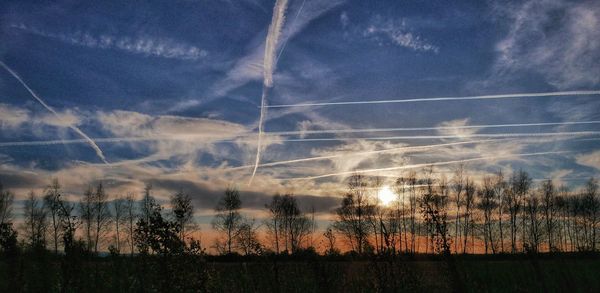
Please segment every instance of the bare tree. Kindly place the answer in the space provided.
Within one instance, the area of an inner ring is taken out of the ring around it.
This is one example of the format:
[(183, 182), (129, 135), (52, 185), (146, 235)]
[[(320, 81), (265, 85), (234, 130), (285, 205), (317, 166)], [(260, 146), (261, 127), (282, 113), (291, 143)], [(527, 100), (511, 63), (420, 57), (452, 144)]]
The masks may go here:
[(241, 224), (243, 223), (243, 219), (239, 211), (241, 208), (241, 203), (239, 191), (229, 187), (225, 192), (224, 196), (219, 201), (215, 209), (216, 213), (212, 223), (214, 229), (223, 233), (225, 237), (224, 244), (226, 253), (233, 253), (233, 245)]
[(45, 189), (44, 204), (45, 208), (48, 210), (51, 222), (51, 230), (54, 249), (54, 254), (58, 253), (59, 237), (60, 237), (61, 229), (60, 213), (61, 209), (61, 187), (59, 183), (58, 179), (53, 179), (51, 184)]
[(186, 194), (180, 191), (171, 197), (171, 205), (172, 209), (171, 211), (173, 219), (178, 225), (180, 230), (179, 235), (181, 241), (185, 243), (185, 239), (189, 231), (194, 229), (195, 227), (193, 220), (194, 212), (194, 207), (191, 200), (190, 196)]
[(236, 237), (235, 241), (241, 252), (245, 255), (258, 255), (262, 253), (262, 247), (258, 239), (258, 232), (257, 234), (258, 227), (253, 220), (246, 220), (240, 224), (238, 233), (236, 233)]
[(503, 212), (505, 211), (507, 205), (506, 202), (506, 194), (507, 184), (501, 171), (500, 171), (495, 175), (494, 189), (494, 193), (495, 199), (498, 204), (498, 226), (500, 246), (500, 250), (503, 254), (505, 252), (504, 247), (504, 229), (503, 220), (504, 216)]
[(94, 191), (91, 185), (84, 191), (83, 198), (80, 200), (79, 207), (80, 218), (83, 226), (87, 248), (88, 251), (91, 251), (94, 245), (93, 236), (93, 223), (95, 218), (94, 213)]
[(468, 176), (465, 180), (465, 196), (464, 201), (465, 213), (463, 227), (463, 237), (464, 235), (463, 244), (463, 253), (467, 253), (467, 243), (469, 234), (469, 230), (473, 236), (473, 211), (475, 203), (475, 196), (477, 188), (476, 188), (475, 184)]
[(438, 189), (435, 186), (435, 181), (432, 176), (432, 169), (430, 169), (425, 172), (425, 177), (424, 181), (425, 185), (420, 202), (420, 209), (424, 221), (428, 228), (432, 248), (432, 252), (436, 251), (439, 253), (446, 255), (450, 255), (451, 240), (448, 234), (447, 216), (448, 194), (448, 187), (447, 180), (442, 177), (439, 181)]
[(272, 238), (273, 242), (273, 246), (277, 255), (280, 253), (280, 240), (282, 232), (281, 231), (283, 227), (282, 222), (283, 215), (282, 202), (282, 195), (277, 194), (272, 197), (271, 202), (264, 206), (267, 208), (269, 216), (265, 221), (265, 225), (269, 234)]
[(127, 219), (127, 203), (125, 199), (121, 197), (117, 196), (112, 202), (111, 207), (112, 207), (112, 211), (114, 215), (115, 232), (114, 234), (116, 251), (119, 253), (121, 252), (121, 242), (122, 226), (126, 223)]
[(130, 251), (131, 256), (133, 256), (135, 248), (134, 234), (135, 228), (135, 221), (138, 216), (137, 214), (135, 198), (133, 193), (128, 193), (124, 200), (125, 212), (124, 216), (125, 220), (126, 229), (128, 236), (128, 240)]
[(78, 217), (74, 214), (75, 206), (74, 205), (62, 200), (58, 200), (58, 216), (60, 221), (61, 233), (63, 240), (63, 246), (65, 254), (66, 252), (68, 255), (74, 246), (75, 242), (75, 237), (76, 231), (80, 223)]
[(108, 196), (105, 191), (102, 183), (99, 183), (94, 194), (93, 203), (94, 227), (95, 231), (94, 248), (94, 252), (97, 254), (102, 241), (103, 241), (104, 237), (108, 231), (111, 220), (111, 214), (109, 209)]
[(14, 200), (14, 195), (8, 190), (4, 190), (3, 186), (0, 182), (0, 225), (6, 224), (12, 221), (13, 204)]
[[(511, 249), (512, 253), (516, 253), (517, 249), (518, 216), (522, 209), (524, 197), (529, 191), (531, 183), (531, 180), (528, 174), (522, 170), (512, 175), (509, 183), (510, 187), (506, 194), (507, 194), (507, 201), (510, 218), (511, 244)], [(525, 217), (522, 217), (522, 224), (525, 225)], [(522, 237), (523, 242), (525, 237)]]
[(529, 232), (527, 246), (531, 251), (536, 253), (539, 252), (539, 248), (541, 240), (542, 234), (542, 220), (540, 215), (541, 211), (541, 205), (539, 196), (537, 192), (530, 192), (525, 195), (525, 213), (529, 223)]
[(335, 230), (346, 237), (353, 249), (361, 255), (369, 244), (369, 237), (371, 233), (371, 226), (369, 223), (369, 217), (372, 212), (372, 207), (369, 201), (367, 191), (367, 183), (365, 179), (361, 174), (350, 176), (348, 186), (348, 192), (343, 199), (340, 207), (336, 211), (336, 219), (333, 225)]
[(411, 240), (411, 244), (410, 249), (411, 253), (416, 253), (416, 242), (417, 230), (416, 232), (417, 224), (416, 220), (417, 206), (417, 177), (416, 172), (412, 171), (414, 172), (410, 172), (407, 179), (409, 188), (409, 204), (410, 224)]
[(556, 222), (555, 218), (556, 210), (556, 193), (553, 182), (551, 180), (547, 180), (541, 184), (542, 203), (542, 207), (544, 215), (548, 249), (550, 252), (555, 250), (555, 242), (554, 244)]
[(484, 222), (483, 225), (484, 242), (485, 252), (487, 254), (490, 247), (492, 252), (492, 253), (496, 254), (496, 249), (493, 236), (492, 227), (493, 229), (492, 223), (493, 219), (492, 217), (494, 210), (497, 206), (495, 192), (495, 183), (493, 177), (486, 176), (483, 180), (482, 188), (479, 190), (478, 195), (480, 199), (478, 207), (483, 213)]
[(40, 248), (45, 249), (46, 245), (47, 217), (46, 211), (41, 203), (33, 191), (28, 194), (27, 198), (24, 202), (24, 218), (23, 229), (24, 229), (27, 241), (31, 248), (35, 249)]
[(460, 164), (454, 174), (453, 183), (452, 185), (454, 193), (454, 200), (456, 212), (455, 227), (455, 237), (454, 241), (455, 247), (455, 253), (458, 253), (458, 244), (460, 241), (460, 235), (459, 231), (460, 223), (460, 209), (462, 204), (461, 200), (461, 196), (464, 191), (464, 164)]
[(323, 235), (325, 237), (326, 241), (326, 247), (325, 254), (328, 255), (334, 255), (339, 253), (339, 251), (336, 246), (336, 237), (333, 229), (330, 225), (330, 227), (328, 227)]
[(592, 178), (585, 185), (581, 202), (584, 233), (585, 250), (596, 251), (597, 239), (597, 232), (600, 215), (600, 202), (598, 190), (598, 183), (596, 179)]

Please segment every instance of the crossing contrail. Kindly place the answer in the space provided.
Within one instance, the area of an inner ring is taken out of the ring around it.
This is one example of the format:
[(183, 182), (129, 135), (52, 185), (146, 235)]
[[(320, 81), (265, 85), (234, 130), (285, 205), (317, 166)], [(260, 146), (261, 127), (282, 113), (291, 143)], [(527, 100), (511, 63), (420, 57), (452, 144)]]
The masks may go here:
[(261, 107), (258, 126), (258, 135), (257, 148), (254, 168), (248, 184), (250, 185), (253, 180), (260, 161), (260, 157), (262, 145), (262, 140), (264, 124), (264, 118), (266, 114), (268, 93), (273, 86), (273, 73), (277, 62), (276, 55), (277, 43), (280, 36), (285, 18), (285, 13), (287, 6), (287, 0), (277, 0), (274, 7), (273, 12), (272, 21), (269, 27), (265, 44), (265, 53), (263, 63), (264, 64), (263, 69), (263, 92), (261, 98)]
[[(372, 151), (352, 152), (341, 154), (321, 156), (281, 161), (260, 164), (259, 167), (265, 167), (283, 165), (291, 164), (296, 163), (331, 159), (350, 156), (363, 155), (367, 155), (383, 153), (387, 153), (401, 151), (410, 151), (442, 147), (459, 145), (472, 144), (486, 142), (492, 142), (501, 141), (505, 139), (497, 139), (495, 140), (480, 140), (460, 142), (438, 144), (418, 146), (409, 146), (377, 150)], [(236, 170), (252, 168), (254, 165), (245, 165), (241, 166), (229, 168), (225, 171), (232, 171)]]
[[(18, 80), (31, 95), (35, 99), (45, 108), (53, 114), (59, 121), (62, 120), (56, 111), (42, 100), (21, 78), (19, 75), (4, 63), (0, 60), (0, 65), (11, 74), (14, 78)], [(109, 164), (105, 157), (101, 149), (97, 145), (94, 141), (75, 125), (68, 125), (68, 127), (74, 131), (84, 139), (95, 151), (97, 155), (104, 163)]]
[[(554, 137), (585, 136), (600, 135), (600, 131), (579, 131), (575, 132), (565, 132), (525, 133), (505, 133), (485, 134), (453, 135), (436, 135), (414, 136), (395, 136), (373, 137), (351, 137), (329, 138), (312, 138), (290, 139), (282, 139), (276, 141), (280, 142), (302, 142), (325, 141), (339, 141), (362, 140), (417, 140), (440, 139), (462, 139), (471, 137), (476, 138), (506, 138), (533, 137)], [(191, 135), (183, 136), (162, 135), (158, 136), (138, 137), (122, 137), (94, 138), (93, 141), (100, 143), (140, 142), (147, 141), (193, 141), (201, 139), (213, 138), (205, 135)], [(89, 139), (71, 139), (69, 140), (26, 141), (0, 142), (0, 147), (29, 146), (39, 146), (61, 144), (89, 143)], [(239, 139), (216, 139), (211, 142), (239, 142)], [(470, 143), (468, 142), (456, 142), (455, 144)], [(240, 135), (243, 137), (248, 135)], [(264, 166), (260, 163), (259, 166)]]
[[(289, 27), (292, 28), (293, 28), (294, 23), (297, 21), (304, 7), (306, 0), (303, 0), (298, 11), (295, 16), (294, 20), (291, 22)], [(289, 40), (289, 38), (292, 36), (288, 36), (288, 38), (284, 39), (284, 41), (281, 46), (281, 48), (277, 57), (276, 62), (278, 62), (282, 55)]]
[(442, 130), (465, 129), (494, 128), (528, 127), (537, 126), (550, 126), (573, 125), (583, 125), (600, 124), (600, 121), (573, 121), (569, 122), (526, 123), (504, 124), (469, 125), (457, 126), (445, 126), (423, 127), (393, 128), (379, 128), (357, 129), (347, 129), (317, 130), (295, 131), (264, 132), (265, 135), (304, 135), (308, 134), (349, 133), (376, 132), (414, 131), (431, 130)]
[(279, 142), (304, 142), (327, 141), (340, 141), (363, 140), (418, 140), (441, 139), (480, 138), (518, 137), (540, 137), (563, 136), (579, 136), (600, 135), (600, 131), (577, 131), (573, 132), (555, 132), (533, 133), (502, 133), (480, 134), (480, 133), (464, 135), (432, 135), (410, 136), (393, 136), (371, 137), (348, 137), (326, 138), (308, 138), (286, 139), (276, 140)]
[(548, 152), (537, 152), (533, 153), (513, 154), (508, 155), (488, 156), (466, 159), (429, 163), (415, 164), (411, 165), (392, 167), (371, 169), (367, 169), (334, 173), (308, 177), (300, 178), (292, 178), (287, 180), (311, 180), (329, 177), (344, 175), (348, 175), (361, 173), (368, 173), (386, 171), (393, 171), (398, 170), (419, 168), (431, 166), (449, 165), (453, 164), (496, 159), (519, 157), (535, 156), (555, 154), (569, 153), (571, 151), (552, 151)]
[(465, 96), (445, 97), (423, 98), (400, 99), (382, 100), (345, 101), (339, 102), (306, 103), (292, 104), (266, 105), (260, 107), (275, 108), (306, 107), (323, 106), (359, 105), (366, 104), (376, 104), (399, 103), (433, 102), (438, 101), (474, 100), (500, 99), (519, 98), (547, 97), (568, 96), (600, 95), (600, 90), (583, 90), (579, 91), (568, 91), (554, 92), (532, 93), (501, 94), (493, 95)]

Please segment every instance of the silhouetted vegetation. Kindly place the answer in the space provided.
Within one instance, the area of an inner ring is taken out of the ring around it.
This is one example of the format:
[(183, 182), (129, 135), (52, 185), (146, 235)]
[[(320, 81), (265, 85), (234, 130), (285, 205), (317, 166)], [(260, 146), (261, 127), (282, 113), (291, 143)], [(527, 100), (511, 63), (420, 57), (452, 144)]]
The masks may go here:
[(218, 237), (211, 246), (204, 246), (200, 239), (193, 197), (182, 190), (169, 196), (161, 204), (153, 195), (153, 187), (147, 184), (138, 200), (132, 192), (124, 196), (108, 194), (102, 183), (90, 185), (75, 202), (72, 195), (66, 196), (58, 180), (52, 180), (41, 197), (31, 190), (25, 197), (16, 213), (15, 195), (0, 185), (0, 292), (58, 291), (62, 292), (119, 291), (206, 292), (307, 292), (472, 291), (533, 291), (561, 290), (600, 291), (600, 267), (597, 235), (600, 224), (600, 197), (597, 180), (591, 178), (582, 189), (572, 191), (549, 180), (535, 182), (525, 171), (519, 170), (506, 179), (503, 173), (482, 176), (478, 182), (460, 166), (449, 179), (443, 174), (437, 176), (432, 167), (395, 179), (391, 187), (398, 198), (384, 206), (376, 194), (384, 184), (381, 178), (357, 174), (349, 177), (347, 191), (340, 200), (339, 208), (321, 216), (331, 218), (331, 224), (315, 232), (314, 213), (309, 217), (293, 194), (274, 194), (265, 206), (262, 219), (258, 221), (244, 214), (244, 195), (234, 188), (227, 188), (215, 207), (212, 226)]

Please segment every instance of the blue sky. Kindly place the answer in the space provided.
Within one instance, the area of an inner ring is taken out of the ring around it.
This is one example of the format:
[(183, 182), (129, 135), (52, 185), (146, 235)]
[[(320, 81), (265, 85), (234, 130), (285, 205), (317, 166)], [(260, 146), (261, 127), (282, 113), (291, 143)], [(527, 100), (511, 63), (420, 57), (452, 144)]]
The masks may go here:
[[(537, 179), (551, 178), (574, 187), (600, 170), (600, 92), (600, 2), (591, 1), (534, 0), (514, 1), (408, 1), (279, 0), (281, 33), (268, 31), (274, 24), (275, 1), (246, 0), (126, 1), (4, 1), (0, 4), (0, 60), (44, 101), (56, 115), (33, 97), (5, 67), (0, 72), (0, 181), (23, 198), (29, 190), (40, 190), (57, 176), (74, 201), (90, 182), (105, 181), (113, 193), (139, 192), (144, 183), (151, 182), (160, 198), (182, 188), (194, 196), (200, 209), (208, 213), (225, 187), (234, 185), (243, 191), (249, 210), (259, 210), (273, 192), (294, 192), (324, 212), (337, 203), (346, 174), (356, 171), (378, 176), (397, 176), (431, 162), (439, 173), (450, 173), (462, 159), (475, 178), (492, 171), (525, 168)], [(253, 183), (248, 186), (256, 156), (261, 98), (269, 105), (390, 100), (575, 91), (588, 91), (557, 96), (412, 102), (399, 103), (270, 108), (265, 112), (260, 164)], [(272, 86), (265, 87), (266, 72), (273, 74)], [(274, 41), (271, 54), (264, 47), (268, 38)], [(413, 128), (386, 132), (381, 128)], [(300, 162), (283, 162), (301, 158), (314, 158)], [(99, 147), (105, 163), (94, 146)]]

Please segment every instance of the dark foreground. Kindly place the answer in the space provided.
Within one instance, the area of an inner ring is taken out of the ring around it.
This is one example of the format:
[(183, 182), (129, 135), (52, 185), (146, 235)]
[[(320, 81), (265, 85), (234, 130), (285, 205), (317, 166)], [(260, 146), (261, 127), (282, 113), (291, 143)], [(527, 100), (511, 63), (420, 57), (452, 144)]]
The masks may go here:
[(441, 292), (454, 291), (477, 292), (600, 292), (600, 258), (596, 255), (488, 256), (455, 256), (450, 259), (432, 256), (402, 257), (324, 257), (320, 256), (304, 257), (262, 257), (258, 258), (182, 256), (158, 257), (86, 257), (70, 258), (43, 253), (38, 255), (22, 255), (18, 257), (3, 257), (0, 263), (0, 292), (401, 292)]

